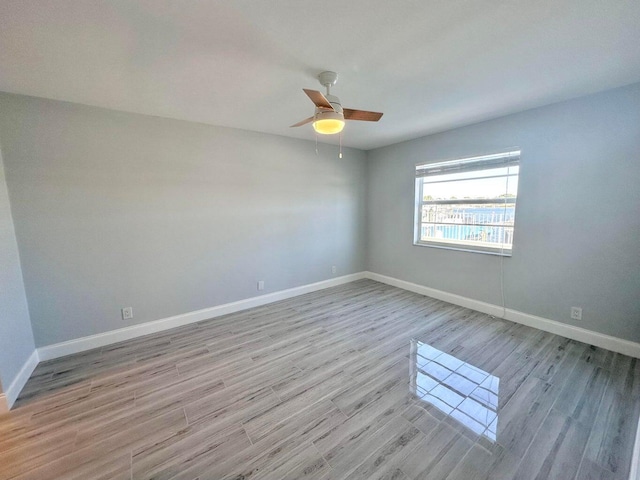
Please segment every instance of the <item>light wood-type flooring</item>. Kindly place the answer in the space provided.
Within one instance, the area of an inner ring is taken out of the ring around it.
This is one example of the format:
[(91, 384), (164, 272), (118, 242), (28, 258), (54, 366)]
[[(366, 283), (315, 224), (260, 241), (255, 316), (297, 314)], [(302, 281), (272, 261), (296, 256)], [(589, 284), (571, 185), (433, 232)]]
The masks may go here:
[(634, 359), (372, 281), (364, 280), (40, 364), (11, 412), (0, 416), (0, 478), (5, 479), (320, 479), (450, 479), (522, 479), (603, 480), (628, 478), (639, 409), (640, 364)]

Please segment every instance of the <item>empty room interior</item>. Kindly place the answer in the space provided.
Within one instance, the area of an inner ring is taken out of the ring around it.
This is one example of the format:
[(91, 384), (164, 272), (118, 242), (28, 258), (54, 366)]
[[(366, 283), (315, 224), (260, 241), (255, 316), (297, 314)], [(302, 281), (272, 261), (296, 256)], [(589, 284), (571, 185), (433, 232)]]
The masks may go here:
[(640, 3), (636, 0), (477, 1), (139, 0), (1, 0), (0, 5), (0, 479), (366, 480), (640, 480)]

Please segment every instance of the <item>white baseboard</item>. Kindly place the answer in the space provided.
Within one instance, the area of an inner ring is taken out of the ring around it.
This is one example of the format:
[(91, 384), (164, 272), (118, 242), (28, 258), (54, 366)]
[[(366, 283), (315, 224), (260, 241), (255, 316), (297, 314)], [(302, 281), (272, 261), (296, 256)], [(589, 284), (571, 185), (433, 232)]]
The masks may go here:
[(141, 336), (159, 332), (188, 324), (205, 320), (301, 295), (365, 278), (364, 272), (360, 272), (272, 293), (174, 316), (124, 328), (37, 348), (40, 361), (48, 360), (100, 347)]
[(503, 312), (502, 307), (496, 305), (483, 302), (466, 297), (439, 290), (391, 277), (371, 272), (365, 272), (365, 278), (366, 278), (393, 286), (416, 293), (434, 298), (495, 316), (502, 316)]
[(2, 406), (3, 401), (2, 397), (4, 397), (4, 403), (7, 411), (11, 408), (29, 379), (39, 362), (39, 358), (37, 349), (35, 349), (26, 361), (14, 379), (4, 393), (5, 394), (0, 394), (0, 412), (2, 411), (3, 405)]
[(371, 272), (363, 272), (366, 278), (441, 300), (495, 316), (504, 318), (508, 320), (562, 336), (578, 341), (637, 358), (640, 358), (640, 343), (633, 342), (552, 320), (507, 308), (505, 312), (500, 306), (439, 290), (379, 274)]
[(640, 420), (637, 427), (634, 448), (632, 458), (629, 480), (640, 480)]

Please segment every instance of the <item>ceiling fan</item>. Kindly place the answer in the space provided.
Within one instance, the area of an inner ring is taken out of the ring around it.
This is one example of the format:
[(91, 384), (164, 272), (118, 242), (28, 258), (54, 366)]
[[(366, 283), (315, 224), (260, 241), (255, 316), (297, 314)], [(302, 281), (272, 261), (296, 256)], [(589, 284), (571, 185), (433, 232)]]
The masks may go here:
[(326, 95), (314, 90), (302, 89), (309, 97), (316, 107), (314, 115), (291, 126), (292, 127), (298, 127), (313, 122), (314, 129), (317, 133), (324, 134), (335, 134), (342, 131), (345, 124), (345, 120), (354, 120), (378, 122), (384, 113), (352, 109), (342, 107), (339, 98), (330, 94), (330, 87), (337, 84), (338, 74), (330, 71), (326, 71), (318, 74), (318, 79), (321, 84), (326, 87)]

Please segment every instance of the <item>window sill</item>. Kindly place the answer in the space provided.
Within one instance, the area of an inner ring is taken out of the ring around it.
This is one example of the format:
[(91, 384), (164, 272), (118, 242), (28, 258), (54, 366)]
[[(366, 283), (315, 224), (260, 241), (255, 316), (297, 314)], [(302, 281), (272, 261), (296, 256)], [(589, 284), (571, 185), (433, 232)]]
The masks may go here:
[(476, 253), (490, 255), (506, 257), (512, 257), (512, 250), (504, 250), (496, 249), (486, 250), (475, 248), (472, 246), (459, 245), (443, 243), (429, 242), (416, 242), (414, 241), (413, 245), (415, 246), (441, 249), (457, 251), (472, 253)]

